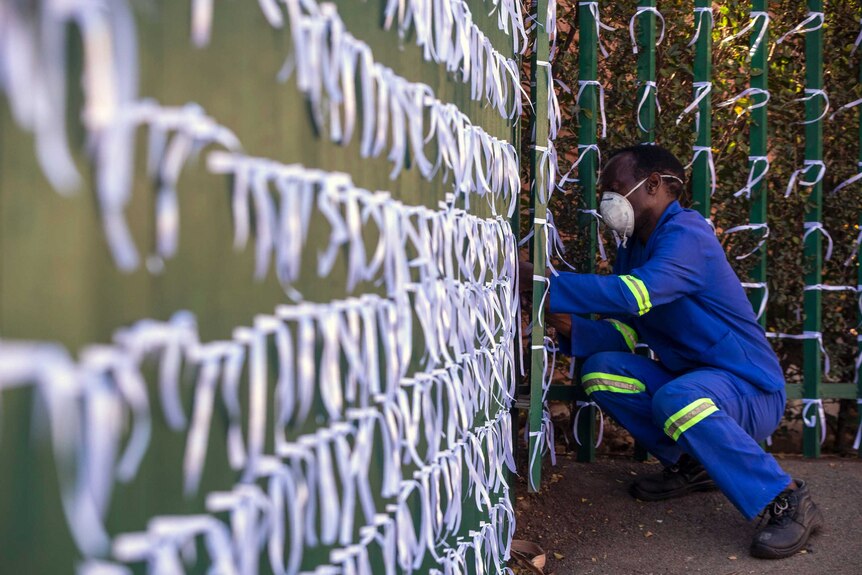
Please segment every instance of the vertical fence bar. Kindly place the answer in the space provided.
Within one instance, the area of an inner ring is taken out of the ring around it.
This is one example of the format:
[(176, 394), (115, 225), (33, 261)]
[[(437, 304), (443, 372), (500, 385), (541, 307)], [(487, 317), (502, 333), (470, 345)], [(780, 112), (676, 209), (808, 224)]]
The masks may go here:
[[(823, 160), (822, 121), (816, 121), (822, 112), (823, 98), (811, 97), (805, 101), (805, 121), (811, 123), (805, 124), (805, 161), (810, 162), (819, 162)], [(820, 395), (822, 359), (820, 349), (821, 343), (813, 339), (806, 339), (803, 343), (803, 353), (804, 399), (819, 399)], [(821, 90), (823, 85), (822, 62), (822, 28), (805, 33), (806, 90)], [(804, 245), (805, 285), (816, 285), (821, 283), (822, 269), (822, 237), (820, 233), (809, 233)], [(810, 333), (820, 333), (822, 325), (821, 290), (805, 290), (804, 295), (804, 331)], [(815, 427), (805, 426), (803, 430), (803, 452), (805, 457), (818, 457), (820, 452), (821, 421), (815, 416)], [(822, 222), (822, 181), (812, 185), (807, 204), (805, 222)], [(808, 0), (809, 12), (823, 12), (823, 0)], [(810, 182), (818, 167), (810, 164), (805, 176)]]
[[(862, 369), (857, 369), (856, 374), (857, 396), (857, 413), (858, 425), (862, 427)], [(862, 287), (862, 241), (857, 248), (857, 285)], [(860, 143), (859, 160), (860, 169), (862, 169), (862, 112), (860, 116), (859, 139)], [(862, 334), (857, 334), (857, 362), (859, 357), (862, 356)], [(860, 233), (862, 233), (862, 212), (860, 212), (858, 223)], [(858, 457), (862, 458), (862, 446), (857, 451)], [(860, 81), (862, 81), (862, 66), (860, 66)], [(860, 311), (859, 320), (862, 325), (862, 311)], [(861, 293), (859, 297), (862, 297)]]
[[(639, 46), (637, 66), (638, 88), (637, 99), (638, 103), (637, 112), (638, 133), (642, 136), (642, 143), (655, 143), (655, 135), (657, 98), (656, 79), (656, 58), (655, 54), (656, 38), (656, 14), (651, 11), (643, 11), (636, 16), (638, 28), (637, 41)], [(656, 0), (638, 0), (638, 9), (656, 9)]]
[[(600, 14), (598, 1), (594, 3), (580, 2), (578, 8), (579, 35), (578, 54), (579, 77), (578, 120), (578, 133), (579, 153), (583, 150), (584, 156), (578, 167), (578, 176), (580, 191), (579, 203), (582, 210), (595, 210), (597, 206), (596, 184), (598, 165), (598, 155), (595, 147), (597, 143), (597, 118), (600, 112), (598, 104), (599, 90), (597, 84), (597, 49), (598, 41), (596, 20), (590, 6), (594, 5), (596, 18)], [(587, 405), (578, 420), (578, 436), (582, 441), (577, 453), (577, 461), (595, 461), (595, 408)], [(594, 255), (597, 248), (596, 241), (597, 223), (594, 217), (582, 211), (579, 222), (580, 228), (589, 240), (588, 255), (585, 272), (595, 274), (596, 266)]]
[[(711, 191), (713, 186), (710, 164), (711, 152), (699, 151), (711, 149), (711, 99), (709, 95), (700, 99), (697, 112), (695, 125), (696, 137), (692, 167), (692, 192), (694, 208), (706, 218), (711, 221)], [(704, 26), (696, 42), (693, 72), (694, 89), (692, 97), (697, 97), (699, 93), (699, 87), (712, 80), (712, 29)], [(695, 7), (702, 8), (712, 7), (712, 0), (696, 0)]]
[[(758, 17), (750, 34), (750, 47), (755, 49), (751, 57), (750, 70), (750, 87), (768, 91), (768, 20), (764, 17)], [(768, 134), (767, 129), (767, 105), (751, 110), (749, 129), (750, 146), (749, 157), (766, 157), (768, 152), (767, 147)], [(751, 187), (750, 220), (752, 224), (767, 223), (767, 182), (765, 177)], [(753, 283), (763, 283), (767, 281), (767, 250), (765, 244), (757, 255), (756, 262), (750, 273)], [(766, 295), (766, 289), (760, 288), (748, 293), (754, 310), (759, 310)], [(753, 0), (751, 6), (751, 15), (767, 11), (767, 0)], [(767, 312), (765, 309), (758, 320), (765, 329)], [(757, 162), (749, 161), (749, 170), (757, 169)], [(766, 169), (761, 161), (760, 168)], [(758, 42), (762, 32), (762, 38)]]
[[(547, 103), (549, 90), (554, 88), (548, 85), (549, 74), (539, 63), (548, 61), (549, 53), (549, 39), (545, 26), (549, 0), (536, 0), (534, 16), (536, 20), (534, 49), (531, 59), (531, 97), (535, 112), (533, 120), (533, 149), (531, 155), (530, 179), (533, 183), (533, 218), (534, 233), (531, 250), (531, 256), (534, 268), (534, 277), (543, 278), (546, 270), (547, 214), (547, 197), (542, 201), (542, 191), (547, 189), (547, 179), (551, 176), (546, 166), (542, 170), (542, 163), (547, 161), (548, 131), (549, 133)], [(533, 281), (530, 392), (530, 407), (528, 415), (529, 438), (528, 451), (529, 480), (527, 489), (531, 492), (537, 492), (541, 484), (542, 446), (542, 435), (544, 356), (544, 337), (542, 300), (546, 287), (544, 281), (520, 277), (520, 281)]]
[[(638, 0), (638, 9), (643, 11), (636, 15), (638, 30), (637, 36), (638, 50), (637, 73), (638, 78), (637, 107), (636, 117), (641, 143), (648, 144), (654, 143), (656, 138), (656, 114), (658, 105), (656, 79), (656, 14), (652, 10), (643, 10), (656, 8), (656, 0)], [(643, 461), (648, 460), (649, 454), (643, 445), (635, 443), (635, 459)]]
[[(856, 369), (857, 401), (858, 425), (862, 426), (862, 369)], [(857, 247), (857, 286), (862, 286), (862, 241)], [(858, 162), (857, 170), (862, 171), (862, 111), (860, 111), (858, 136), (859, 143)], [(857, 334), (857, 353), (862, 357), (862, 334)], [(858, 222), (858, 231), (862, 234), (862, 212), (860, 212)], [(862, 58), (860, 57), (859, 78), (860, 83), (862, 83)], [(862, 447), (857, 451), (859, 458), (862, 458)], [(862, 325), (862, 309), (860, 309), (859, 320)], [(861, 298), (862, 294), (858, 294)]]

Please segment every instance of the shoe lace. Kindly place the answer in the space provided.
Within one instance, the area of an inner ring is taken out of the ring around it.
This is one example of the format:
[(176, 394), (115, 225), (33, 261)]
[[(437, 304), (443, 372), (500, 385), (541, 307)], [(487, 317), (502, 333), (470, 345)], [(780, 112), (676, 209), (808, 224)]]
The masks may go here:
[(679, 464), (675, 464), (664, 468), (663, 471), (664, 477), (670, 477), (675, 475), (680, 472), (681, 468)]
[(767, 511), (769, 514), (769, 519), (766, 526), (782, 526), (791, 521), (793, 517), (795, 508), (795, 498), (785, 495), (779, 495), (776, 499), (761, 512), (758, 524), (758, 529), (764, 521)]

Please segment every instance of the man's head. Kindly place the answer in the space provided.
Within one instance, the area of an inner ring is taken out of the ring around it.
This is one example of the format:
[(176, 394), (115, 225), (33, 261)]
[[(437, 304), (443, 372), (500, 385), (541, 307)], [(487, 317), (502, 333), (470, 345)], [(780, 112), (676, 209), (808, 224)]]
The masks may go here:
[[(620, 210), (610, 210), (607, 208), (625, 208), (633, 218), (634, 233), (645, 242), (668, 205), (680, 198), (684, 190), (684, 168), (677, 158), (666, 149), (655, 145), (638, 145), (616, 151), (611, 157), (600, 175), (599, 188), (603, 198), (602, 206), (604, 214), (611, 215), (611, 211), (618, 214)], [(631, 210), (617, 195), (626, 197), (627, 202), (631, 205)], [(606, 217), (606, 223), (613, 228), (611, 218)]]

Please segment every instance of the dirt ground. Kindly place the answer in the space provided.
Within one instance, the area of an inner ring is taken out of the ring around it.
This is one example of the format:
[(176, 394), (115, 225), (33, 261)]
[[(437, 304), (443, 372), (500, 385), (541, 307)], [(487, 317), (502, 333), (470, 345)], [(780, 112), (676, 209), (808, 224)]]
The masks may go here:
[(808, 481), (815, 501), (824, 511), (826, 527), (810, 539), (808, 547), (792, 557), (778, 561), (760, 560), (749, 557), (748, 548), (758, 521), (747, 522), (720, 492), (698, 493), (679, 499), (655, 503), (640, 502), (628, 494), (628, 485), (636, 476), (659, 470), (661, 466), (654, 460), (642, 464), (629, 456), (602, 456), (594, 463), (580, 463), (570, 454), (558, 456), (558, 466), (545, 465), (541, 493), (529, 494), (522, 476), (517, 483), (517, 525), (515, 538), (535, 542), (545, 550), (547, 558), (544, 574), (568, 575), (575, 574), (643, 575), (701, 573), (711, 575), (773, 574), (814, 575), (862, 575), (862, 460), (855, 458), (822, 457), (815, 460), (793, 456), (779, 457), (782, 466), (794, 476)]

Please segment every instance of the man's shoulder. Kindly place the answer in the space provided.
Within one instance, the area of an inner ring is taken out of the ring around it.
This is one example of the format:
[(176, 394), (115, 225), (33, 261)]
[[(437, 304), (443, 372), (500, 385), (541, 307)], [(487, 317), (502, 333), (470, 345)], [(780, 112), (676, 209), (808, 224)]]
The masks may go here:
[(679, 235), (691, 237), (700, 236), (715, 238), (715, 232), (710, 224), (701, 214), (694, 210), (686, 208), (680, 208), (669, 215), (658, 229), (662, 234)]

